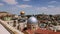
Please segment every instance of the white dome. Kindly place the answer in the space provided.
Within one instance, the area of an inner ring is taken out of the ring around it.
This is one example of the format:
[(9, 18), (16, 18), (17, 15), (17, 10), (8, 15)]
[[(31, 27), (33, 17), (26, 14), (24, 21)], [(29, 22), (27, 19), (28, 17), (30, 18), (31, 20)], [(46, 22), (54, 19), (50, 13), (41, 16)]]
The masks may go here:
[(38, 22), (38, 20), (34, 17), (30, 17), (27, 22), (30, 24), (37, 24)]

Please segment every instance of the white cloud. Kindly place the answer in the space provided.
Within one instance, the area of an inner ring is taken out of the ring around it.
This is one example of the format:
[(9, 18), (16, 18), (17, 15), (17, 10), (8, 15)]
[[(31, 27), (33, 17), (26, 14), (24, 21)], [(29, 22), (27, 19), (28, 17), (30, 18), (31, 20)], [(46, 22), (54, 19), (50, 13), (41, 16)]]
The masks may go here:
[(18, 5), (18, 7), (23, 8), (31, 8), (33, 6), (29, 5)]
[(39, 7), (36, 9), (34, 10), (43, 11), (48, 11), (47, 8), (48, 7)]
[(52, 1), (48, 2), (49, 7), (60, 6), (60, 2), (58, 1)]
[(57, 1), (51, 1), (48, 3), (52, 4), (53, 3), (57, 3)]
[(22, 0), (25, 1), (31, 1), (29, 0)]
[(60, 2), (56, 1), (51, 1), (47, 3), (49, 4), (56, 5), (60, 5)]
[(60, 7), (41, 7), (39, 8), (38, 6), (38, 8), (34, 10), (42, 12), (49, 14), (60, 14)]
[(52, 5), (48, 5), (48, 7), (52, 7), (51, 8), (56, 6)]
[(0, 2), (0, 6), (3, 6), (5, 4), (1, 3)]
[(3, 2), (6, 2), (8, 4), (16, 4), (19, 3), (15, 1), (17, 0), (3, 0)]

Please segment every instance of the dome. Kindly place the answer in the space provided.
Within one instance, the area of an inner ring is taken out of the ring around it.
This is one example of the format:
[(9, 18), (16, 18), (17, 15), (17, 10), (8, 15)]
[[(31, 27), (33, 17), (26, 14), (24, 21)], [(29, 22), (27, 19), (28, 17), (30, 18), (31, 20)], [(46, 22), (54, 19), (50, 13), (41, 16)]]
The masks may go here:
[(27, 22), (29, 23), (27, 24), (37, 24), (38, 20), (34, 17), (30, 17)]
[(25, 12), (23, 11), (21, 11), (20, 14), (25, 14)]

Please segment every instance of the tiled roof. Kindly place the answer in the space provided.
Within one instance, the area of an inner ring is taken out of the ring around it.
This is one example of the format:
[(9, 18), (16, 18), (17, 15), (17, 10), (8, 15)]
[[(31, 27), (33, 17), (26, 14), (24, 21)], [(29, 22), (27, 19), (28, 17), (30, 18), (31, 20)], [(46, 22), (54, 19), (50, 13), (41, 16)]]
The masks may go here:
[(38, 29), (35, 31), (31, 30), (27, 30), (29, 34), (34, 34), (32, 33), (37, 34), (60, 34), (60, 32), (55, 32), (51, 30), (46, 30)]
[(46, 30), (38, 29), (37, 28), (36, 33), (43, 34), (48, 34), (54, 31), (50, 30)]

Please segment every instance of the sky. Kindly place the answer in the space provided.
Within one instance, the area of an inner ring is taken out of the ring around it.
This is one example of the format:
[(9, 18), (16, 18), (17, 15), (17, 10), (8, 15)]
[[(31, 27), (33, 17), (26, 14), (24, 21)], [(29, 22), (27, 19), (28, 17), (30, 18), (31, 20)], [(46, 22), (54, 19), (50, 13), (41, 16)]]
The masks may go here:
[(48, 14), (60, 14), (60, 0), (0, 0), (0, 11), (5, 11), (10, 13), (19, 15), (20, 11), (26, 11), (24, 12), (28, 15), (29, 14), (43, 14), (41, 13)]

